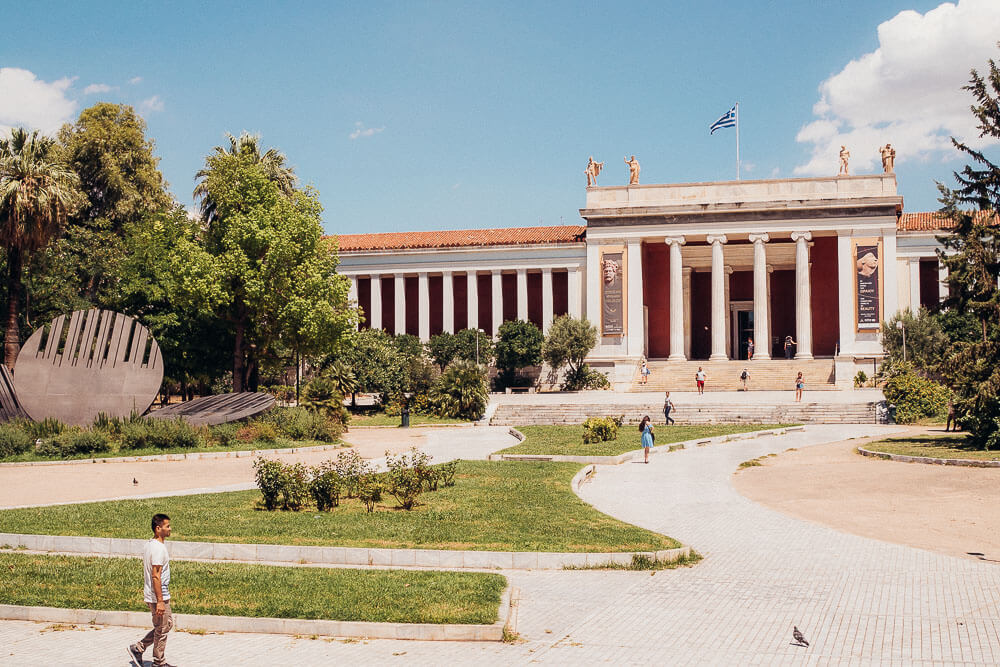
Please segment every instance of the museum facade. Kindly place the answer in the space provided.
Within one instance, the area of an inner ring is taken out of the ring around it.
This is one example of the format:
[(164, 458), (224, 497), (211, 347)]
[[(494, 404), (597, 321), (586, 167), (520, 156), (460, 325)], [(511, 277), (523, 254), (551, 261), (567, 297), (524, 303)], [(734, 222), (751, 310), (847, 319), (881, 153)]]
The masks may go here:
[(363, 326), (413, 334), (425, 340), (437, 333), (476, 327), (495, 334), (504, 320), (529, 320), (546, 330), (557, 315), (584, 316), (598, 327), (601, 339), (588, 360), (607, 371), (617, 387), (628, 384), (642, 358), (669, 362), (746, 360), (753, 339), (755, 362), (783, 357), (785, 336), (793, 337), (796, 360), (833, 359), (838, 386), (882, 356), (879, 323), (899, 310), (934, 303), (944, 295), (935, 237), (943, 223), (930, 213), (905, 214), (893, 173), (871, 175), (701, 183), (587, 187), (582, 225), (475, 230), (339, 235), (340, 271), (351, 279), (351, 296), (364, 312)]

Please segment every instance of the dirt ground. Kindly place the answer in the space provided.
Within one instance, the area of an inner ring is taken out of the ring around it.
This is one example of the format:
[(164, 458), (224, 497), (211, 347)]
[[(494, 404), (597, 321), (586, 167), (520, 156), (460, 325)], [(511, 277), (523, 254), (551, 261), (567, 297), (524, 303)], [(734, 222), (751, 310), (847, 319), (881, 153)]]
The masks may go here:
[[(762, 466), (743, 469), (734, 474), (733, 482), (737, 491), (754, 501), (784, 514), (822, 524), (853, 534), (967, 558), (967, 552), (981, 552), (988, 559), (1000, 560), (1000, 469), (971, 468), (896, 462), (864, 457), (856, 453), (856, 448), (874, 439), (865, 439), (826, 444), (788, 452), (762, 460)], [(919, 428), (914, 433), (936, 432), (942, 429)]]
[[(23, 505), (80, 501), (143, 495), (173, 491), (225, 486), (253, 482), (252, 457), (243, 457), (159, 462), (150, 461), (136, 462), (87, 463), (35, 466), (0, 465), (0, 508)], [(381, 458), (387, 449), (394, 453), (407, 451), (410, 447), (423, 445), (426, 439), (426, 429), (412, 428), (406, 431), (399, 429), (353, 429), (343, 437), (364, 458)], [(301, 462), (311, 465), (336, 457), (336, 450), (321, 450), (309, 452), (276, 454), (268, 457), (290, 462)]]

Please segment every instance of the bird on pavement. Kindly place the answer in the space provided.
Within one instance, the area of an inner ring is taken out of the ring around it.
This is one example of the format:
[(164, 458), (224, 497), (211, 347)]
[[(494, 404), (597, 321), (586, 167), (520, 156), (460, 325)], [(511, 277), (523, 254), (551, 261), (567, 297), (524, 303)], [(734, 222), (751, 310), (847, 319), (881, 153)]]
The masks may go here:
[(795, 639), (796, 643), (802, 646), (809, 647), (809, 642), (805, 638), (797, 626), (793, 626), (793, 638)]
[(137, 479), (135, 478), (133, 478), (133, 485), (137, 486), (139, 483)]

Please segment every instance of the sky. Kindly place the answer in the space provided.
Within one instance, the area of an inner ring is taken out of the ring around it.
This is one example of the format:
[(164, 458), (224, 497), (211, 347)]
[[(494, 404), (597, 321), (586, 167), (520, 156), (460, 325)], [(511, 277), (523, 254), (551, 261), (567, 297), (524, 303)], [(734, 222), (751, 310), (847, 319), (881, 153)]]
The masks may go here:
[(318, 189), (328, 234), (569, 224), (582, 224), (587, 156), (605, 162), (599, 185), (627, 184), (626, 155), (638, 156), (643, 184), (730, 180), (736, 177), (736, 132), (729, 128), (710, 135), (708, 126), (738, 101), (740, 105), (740, 147), (743, 179), (836, 175), (840, 144), (850, 149), (852, 174), (882, 171), (877, 148), (888, 141), (897, 149), (896, 172), (906, 212), (938, 209), (936, 181), (954, 184), (952, 173), (966, 162), (950, 143), (951, 136), (970, 142), (1000, 162), (996, 141), (978, 137), (965, 86), (971, 67), (983, 71), (991, 58), (1000, 60), (1000, 0), (960, 0), (955, 3), (916, 0), (698, 1), (611, 3), (561, 2), (211, 2), (2, 2), (13, 19), (0, 42), (0, 132), (23, 125), (51, 133), (97, 101), (132, 104), (145, 119), (171, 193), (191, 208), (195, 173), (227, 133), (260, 133), (262, 146), (281, 149), (303, 183)]

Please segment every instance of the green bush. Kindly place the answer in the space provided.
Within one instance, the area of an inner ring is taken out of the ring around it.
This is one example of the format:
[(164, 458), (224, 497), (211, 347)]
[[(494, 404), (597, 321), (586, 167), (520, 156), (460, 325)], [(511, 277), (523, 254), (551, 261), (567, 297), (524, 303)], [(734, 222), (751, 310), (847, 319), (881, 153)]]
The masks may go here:
[(244, 442), (261, 442), (269, 444), (275, 443), (279, 436), (279, 429), (274, 423), (261, 419), (250, 422), (238, 429), (237, 438)]
[(618, 432), (621, 421), (615, 418), (607, 417), (600, 418), (596, 417), (589, 417), (583, 424), (584, 429), (583, 440), (584, 443), (596, 443), (616, 440), (618, 436)]
[(868, 380), (868, 376), (863, 370), (859, 370), (854, 379), (854, 387), (859, 388), (864, 387)]
[(275, 425), (281, 434), (293, 440), (312, 440), (326, 442), (334, 442), (342, 432), (342, 426), (320, 411), (302, 407), (292, 408), (281, 408), (270, 410), (263, 420)]
[(914, 373), (912, 367), (908, 366), (886, 380), (884, 391), (885, 399), (896, 407), (896, 422), (902, 424), (913, 423), (922, 418), (929, 417), (942, 417), (946, 415), (950, 392), (946, 387)]
[(309, 484), (310, 491), (319, 511), (326, 511), (339, 505), (343, 483), (335, 468), (335, 464), (331, 461), (326, 461), (310, 469), (311, 478)]
[(237, 423), (224, 423), (209, 427), (210, 431), (211, 437), (216, 444), (221, 447), (230, 447), (234, 446), (239, 442), (238, 435), (240, 427)]
[(364, 504), (368, 512), (372, 513), (377, 502), (381, 501), (384, 488), (384, 478), (380, 475), (372, 473), (363, 474), (358, 480), (357, 485), (357, 496)]
[(497, 368), (506, 383), (511, 380), (517, 371), (522, 368), (542, 364), (542, 350), (544, 338), (540, 329), (531, 322), (519, 320), (510, 320), (502, 323), (498, 331), (498, 339), (495, 350)]
[(67, 425), (55, 418), (47, 417), (39, 422), (26, 419), (19, 419), (14, 422), (23, 430), (29, 434), (34, 440), (50, 438), (61, 434), (68, 428)]
[(349, 414), (343, 404), (343, 394), (339, 393), (333, 381), (323, 376), (319, 376), (310, 381), (302, 392), (302, 402), (304, 406), (321, 413), (326, 417), (345, 425), (349, 418)]
[(455, 485), (455, 478), (458, 462), (456, 459), (447, 463), (435, 466), (438, 470), (441, 484), (446, 487), (450, 487)]
[(294, 511), (299, 511), (304, 507), (310, 495), (310, 488), (308, 470), (304, 464), (300, 463), (283, 465), (281, 485), (280, 489), (283, 509)]
[(344, 494), (348, 497), (356, 497), (359, 493), (359, 484), (361, 479), (370, 472), (368, 462), (361, 458), (356, 450), (346, 450), (338, 453), (337, 459), (333, 464), (333, 468), (342, 482)]
[(453, 362), (439, 378), (431, 390), (430, 399), (438, 416), (471, 420), (478, 420), (484, 415), (488, 402), (488, 396), (485, 368), (469, 361)]
[(35, 451), (40, 455), (55, 458), (65, 458), (83, 454), (89, 454), (110, 451), (109, 439), (106, 434), (100, 431), (93, 430), (87, 431), (69, 430), (51, 439), (45, 440)]
[(126, 450), (183, 448), (196, 448), (203, 444), (201, 432), (196, 428), (181, 419), (172, 420), (158, 419), (143, 419), (132, 422), (123, 423), (121, 429), (121, 449)]
[(253, 466), (255, 473), (255, 482), (262, 495), (262, 500), (266, 510), (271, 511), (277, 509), (283, 482), (283, 464), (279, 461), (265, 459), (261, 457), (255, 460)]
[(561, 387), (564, 391), (576, 391), (592, 389), (606, 389), (610, 388), (610, 382), (605, 374), (590, 368), (588, 364), (584, 364), (575, 370), (571, 368), (567, 371), (566, 375)]
[(394, 496), (402, 509), (411, 510), (423, 489), (423, 482), (418, 467), (426, 463), (427, 457), (413, 448), (410, 455), (403, 454), (393, 456), (386, 452), (387, 476), (387, 491)]
[(28, 432), (14, 424), (0, 424), (0, 458), (5, 458), (15, 456), (26, 452), (30, 450), (34, 444), (35, 440)]

